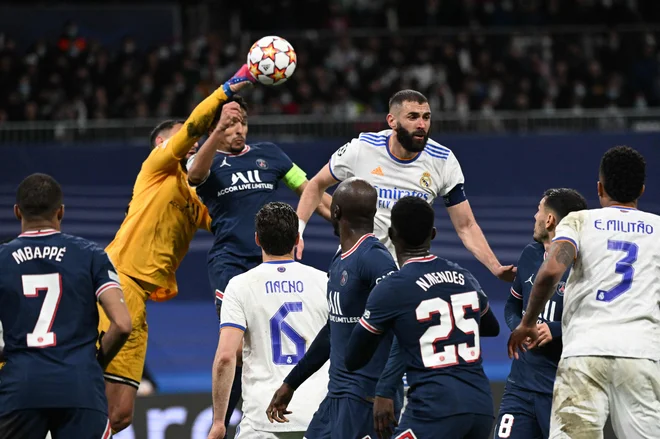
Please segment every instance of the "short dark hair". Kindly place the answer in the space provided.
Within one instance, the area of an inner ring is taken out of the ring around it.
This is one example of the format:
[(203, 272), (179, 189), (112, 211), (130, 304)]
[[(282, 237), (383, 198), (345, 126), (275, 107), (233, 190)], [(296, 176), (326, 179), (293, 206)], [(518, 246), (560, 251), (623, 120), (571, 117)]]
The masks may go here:
[(243, 97), (239, 95), (233, 95), (219, 106), (209, 127), (209, 130), (213, 130), (219, 121), (221, 116), (222, 108), (227, 104), (233, 102), (237, 102), (242, 110), (247, 114), (248, 110), (247, 104)]
[(180, 124), (184, 124), (186, 120), (178, 119), (169, 119), (171, 120), (166, 120), (158, 124), (152, 131), (150, 135), (150, 148), (152, 149), (159, 145), (157, 145), (155, 143), (158, 136), (165, 131), (171, 130), (174, 126)]
[(391, 223), (397, 234), (403, 241), (407, 245), (412, 247), (421, 245), (431, 236), (434, 225), (435, 213), (430, 204), (422, 198), (414, 196), (406, 196), (397, 201), (392, 209), (391, 216)]
[(278, 256), (286, 255), (292, 251), (296, 243), (298, 232), (299, 221), (296, 212), (289, 204), (281, 202), (272, 202), (263, 206), (256, 215), (255, 224), (257, 236), (262, 249), (269, 255)]
[(547, 190), (544, 192), (545, 206), (556, 214), (558, 222), (571, 212), (583, 210), (587, 209), (587, 203), (584, 197), (580, 193), (573, 189), (567, 188), (553, 188)]
[(40, 173), (36, 173), (27, 177), (19, 184), (16, 194), (16, 203), (23, 217), (28, 220), (37, 219), (52, 219), (56, 212), (63, 205), (63, 192), (58, 182), (52, 177), (48, 175)]
[(406, 102), (415, 102), (419, 104), (427, 103), (428, 99), (421, 93), (415, 90), (408, 89), (406, 90), (402, 90), (397, 92), (390, 98), (389, 102), (389, 106), (390, 110), (394, 105), (400, 105)]
[(645, 180), (646, 163), (644, 158), (639, 152), (628, 146), (615, 146), (607, 151), (602, 157), (600, 165), (600, 174), (605, 191), (612, 200), (621, 203), (628, 203), (637, 200), (640, 196), (642, 192)]

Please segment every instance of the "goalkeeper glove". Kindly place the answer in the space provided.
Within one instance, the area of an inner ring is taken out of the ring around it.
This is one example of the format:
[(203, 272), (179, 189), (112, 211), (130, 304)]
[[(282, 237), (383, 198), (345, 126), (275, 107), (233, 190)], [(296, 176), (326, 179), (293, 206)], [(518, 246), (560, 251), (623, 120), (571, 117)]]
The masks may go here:
[(223, 90), (227, 97), (231, 97), (235, 93), (248, 84), (252, 84), (256, 82), (256, 78), (251, 74), (247, 65), (248, 64), (244, 64), (230, 79), (223, 84)]

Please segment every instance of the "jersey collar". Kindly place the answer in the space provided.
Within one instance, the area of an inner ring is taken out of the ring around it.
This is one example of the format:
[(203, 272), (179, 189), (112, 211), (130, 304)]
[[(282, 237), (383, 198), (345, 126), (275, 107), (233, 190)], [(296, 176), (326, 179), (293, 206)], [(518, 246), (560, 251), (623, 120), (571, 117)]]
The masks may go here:
[(376, 236), (372, 233), (369, 233), (362, 236), (347, 252), (341, 254), (341, 258), (342, 260), (349, 256), (353, 253), (355, 252), (362, 242), (364, 242), (367, 238)]
[(241, 156), (245, 154), (250, 151), (250, 146), (246, 144), (243, 150), (238, 153), (232, 153), (224, 151), (217, 150), (217, 152), (225, 155), (230, 157), (234, 157)]
[(45, 228), (47, 229), (33, 230), (27, 231), (19, 235), (19, 237), (38, 237), (47, 236), (60, 233), (60, 232), (52, 228)]
[(437, 256), (431, 254), (431, 255), (426, 256), (422, 257), (418, 257), (412, 258), (407, 260), (403, 265), (408, 265), (406, 264), (411, 263), (428, 262), (437, 259)]
[(415, 161), (421, 156), (421, 152), (417, 153), (417, 155), (410, 159), (403, 159), (398, 157), (391, 152), (390, 143), (391, 138), (392, 134), (391, 134), (387, 136), (386, 145), (386, 149), (388, 153), (388, 154), (392, 160), (398, 163), (405, 164), (413, 163)]
[(621, 210), (625, 210), (634, 211), (638, 210), (638, 209), (630, 207), (625, 206), (611, 205), (612, 206), (608, 206), (608, 208), (613, 208)]

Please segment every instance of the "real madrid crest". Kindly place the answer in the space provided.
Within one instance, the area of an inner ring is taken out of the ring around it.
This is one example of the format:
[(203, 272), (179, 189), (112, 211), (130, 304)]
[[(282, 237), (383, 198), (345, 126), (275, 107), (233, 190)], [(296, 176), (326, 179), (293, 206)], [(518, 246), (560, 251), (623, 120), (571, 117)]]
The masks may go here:
[(256, 161), (256, 165), (261, 169), (268, 169), (268, 164), (265, 159), (259, 158)]
[(421, 177), (420, 180), (420, 186), (424, 188), (430, 188), (432, 183), (431, 176), (429, 172), (424, 172)]
[(344, 270), (341, 275), (340, 284), (341, 286), (345, 286), (345, 285), (347, 282), (348, 278), (348, 274), (346, 270)]

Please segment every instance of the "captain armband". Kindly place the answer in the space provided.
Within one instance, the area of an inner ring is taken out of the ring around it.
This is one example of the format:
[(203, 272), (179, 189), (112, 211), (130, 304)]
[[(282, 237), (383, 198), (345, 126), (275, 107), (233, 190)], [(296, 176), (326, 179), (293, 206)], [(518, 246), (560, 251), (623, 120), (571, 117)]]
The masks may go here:
[(305, 183), (306, 179), (306, 173), (299, 167), (294, 163), (292, 167), (286, 174), (282, 179), (286, 186), (292, 190), (297, 190), (301, 185)]

